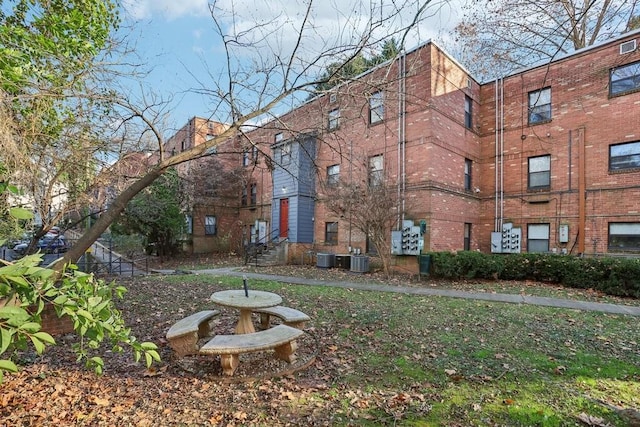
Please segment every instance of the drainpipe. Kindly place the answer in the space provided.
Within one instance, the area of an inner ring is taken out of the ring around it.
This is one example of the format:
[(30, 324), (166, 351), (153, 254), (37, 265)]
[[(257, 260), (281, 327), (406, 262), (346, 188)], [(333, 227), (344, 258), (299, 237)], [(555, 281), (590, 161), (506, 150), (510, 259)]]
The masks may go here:
[(586, 212), (586, 172), (585, 145), (584, 128), (579, 128), (577, 131), (578, 145), (578, 169), (579, 167), (578, 176), (578, 253), (583, 256), (585, 249), (585, 234)]
[(406, 86), (405, 76), (406, 70), (406, 54), (403, 49), (398, 59), (398, 144), (397, 163), (398, 183), (397, 194), (400, 205), (397, 217), (397, 229), (401, 229), (401, 222), (405, 217), (405, 201), (406, 179), (406, 149), (405, 144), (406, 110), (406, 98), (405, 94)]

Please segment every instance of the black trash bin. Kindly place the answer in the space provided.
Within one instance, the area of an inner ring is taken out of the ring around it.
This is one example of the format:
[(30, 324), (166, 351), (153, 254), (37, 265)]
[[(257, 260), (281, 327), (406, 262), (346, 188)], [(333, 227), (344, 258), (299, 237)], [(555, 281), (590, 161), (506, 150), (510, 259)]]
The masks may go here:
[(418, 255), (419, 267), (419, 271), (420, 275), (430, 275), (431, 255), (427, 254), (420, 254), (422, 255)]

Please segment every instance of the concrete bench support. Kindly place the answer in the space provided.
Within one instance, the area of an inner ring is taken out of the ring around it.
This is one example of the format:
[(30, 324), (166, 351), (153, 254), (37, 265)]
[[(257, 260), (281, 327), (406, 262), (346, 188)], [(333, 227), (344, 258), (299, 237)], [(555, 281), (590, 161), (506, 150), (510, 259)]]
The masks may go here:
[(211, 334), (211, 328), (209, 322), (212, 318), (220, 314), (219, 310), (205, 310), (193, 314), (176, 322), (167, 332), (166, 337), (171, 347), (179, 357), (186, 355), (198, 353), (198, 340)]
[(298, 310), (289, 307), (281, 306), (276, 306), (260, 309), (255, 309), (254, 311), (260, 314), (261, 329), (265, 329), (269, 328), (271, 315), (281, 319), (285, 325), (300, 329), (304, 328), (306, 322), (310, 320), (310, 317), (306, 314)]
[(272, 328), (252, 333), (231, 335), (217, 335), (199, 349), (199, 354), (212, 355), (220, 355), (221, 363), (224, 375), (233, 375), (239, 364), (239, 354), (269, 350), (273, 349), (276, 357), (289, 363), (293, 363), (296, 359), (295, 352), (297, 348), (296, 339), (304, 333), (301, 330), (284, 325), (279, 325)]

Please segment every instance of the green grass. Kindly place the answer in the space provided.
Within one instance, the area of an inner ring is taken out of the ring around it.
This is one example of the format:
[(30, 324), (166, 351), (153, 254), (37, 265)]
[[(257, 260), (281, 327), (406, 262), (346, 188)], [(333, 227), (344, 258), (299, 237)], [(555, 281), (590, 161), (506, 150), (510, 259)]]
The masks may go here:
[[(577, 418), (581, 412), (600, 418), (614, 426), (626, 425), (614, 412), (593, 399), (602, 399), (623, 407), (640, 408), (640, 319), (628, 316), (523, 305), (363, 291), (317, 286), (307, 286), (252, 280), (251, 288), (276, 292), (283, 296), (283, 303), (303, 310), (313, 318), (309, 325), (319, 337), (321, 348), (319, 361), (323, 368), (319, 375), (331, 383), (330, 391), (318, 391), (306, 402), (298, 402), (300, 411), (309, 409), (302, 406), (339, 401), (339, 406), (333, 418), (335, 425), (399, 425), (412, 426), (461, 425), (556, 426), (581, 425)], [(164, 277), (164, 283), (177, 286), (205, 286), (211, 289), (242, 288), (242, 278), (209, 276)], [(193, 305), (207, 306), (206, 300)]]

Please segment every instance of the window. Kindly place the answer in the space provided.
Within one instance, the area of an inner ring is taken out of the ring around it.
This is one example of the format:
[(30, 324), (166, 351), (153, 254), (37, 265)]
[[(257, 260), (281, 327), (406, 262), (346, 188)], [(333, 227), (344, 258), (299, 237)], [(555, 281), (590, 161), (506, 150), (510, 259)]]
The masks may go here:
[(249, 151), (245, 149), (242, 154), (242, 165), (245, 166), (245, 167), (249, 165), (250, 163)]
[(208, 215), (206, 216), (205, 217), (205, 235), (215, 235), (216, 233), (216, 218), (217, 217)]
[(340, 166), (341, 165), (338, 164), (327, 167), (327, 185), (330, 186), (335, 186), (337, 185), (339, 181)]
[(338, 222), (329, 222), (325, 223), (325, 243), (334, 245), (338, 243)]
[(280, 133), (275, 134), (274, 138), (274, 142), (277, 143), (283, 141), (283, 135), (280, 131)]
[(615, 250), (640, 250), (640, 223), (609, 223), (608, 248)]
[(377, 186), (382, 185), (383, 181), (383, 155), (377, 155), (369, 158), (369, 185), (373, 187)]
[(472, 161), (469, 159), (465, 159), (464, 172), (464, 189), (467, 191), (471, 191), (472, 187)]
[(259, 153), (258, 147), (255, 145), (253, 145), (252, 148), (252, 159), (255, 161), (257, 161)]
[(528, 230), (527, 251), (531, 253), (538, 252), (549, 252), (549, 231), (550, 227), (549, 224), (528, 224)]
[(250, 203), (252, 206), (256, 205), (257, 201), (257, 185), (256, 183), (252, 183), (250, 186)]
[(291, 146), (290, 144), (286, 144), (281, 147), (280, 152), (280, 161), (282, 165), (287, 164), (289, 164), (291, 159)]
[(538, 124), (547, 122), (551, 120), (551, 88), (545, 88), (540, 90), (529, 92), (528, 97), (529, 109), (528, 120), (530, 125)]
[(191, 215), (185, 215), (186, 229), (186, 233), (189, 234), (193, 234), (193, 219)]
[(247, 187), (243, 187), (242, 189), (241, 196), (241, 206), (247, 206), (248, 198), (248, 194)]
[(384, 120), (384, 107), (383, 92), (379, 91), (372, 94), (369, 99), (369, 123), (374, 124), (380, 122)]
[(634, 91), (640, 90), (640, 61), (618, 67), (611, 70), (610, 75), (610, 95), (613, 96), (623, 94)]
[(465, 127), (468, 129), (472, 129), (472, 100), (469, 96), (465, 95)]
[(469, 251), (471, 247), (471, 228), (472, 224), (470, 223), (465, 223), (464, 226), (464, 249), (465, 251)]
[(183, 140), (181, 142), (181, 152), (184, 151), (185, 151), (186, 147), (186, 142), (187, 141)]
[(640, 141), (613, 145), (610, 146), (609, 161), (609, 170), (612, 171), (640, 168)]
[(339, 125), (340, 111), (339, 109), (334, 109), (329, 112), (328, 121), (328, 130), (333, 130), (337, 129)]
[(543, 155), (545, 156), (530, 157), (528, 160), (528, 189), (544, 189), (550, 187), (550, 155)]

